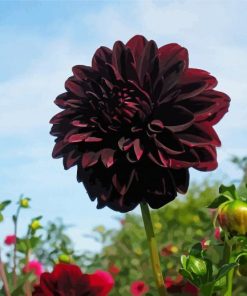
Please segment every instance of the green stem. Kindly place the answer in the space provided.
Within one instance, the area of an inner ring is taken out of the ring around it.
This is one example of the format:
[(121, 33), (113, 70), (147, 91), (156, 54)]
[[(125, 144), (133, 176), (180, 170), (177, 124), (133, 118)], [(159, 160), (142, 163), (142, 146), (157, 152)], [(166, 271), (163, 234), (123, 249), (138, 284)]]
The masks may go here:
[(146, 203), (142, 203), (140, 204), (141, 208), (142, 216), (146, 233), (148, 243), (149, 247), (152, 265), (154, 275), (157, 288), (158, 291), (160, 296), (165, 296), (167, 295), (166, 290), (164, 285), (164, 281), (161, 269), (158, 250), (156, 241), (153, 229), (153, 227), (150, 214), (148, 205)]
[(17, 229), (18, 221), (20, 210), (21, 209), (20, 204), (17, 209), (16, 215), (13, 217), (15, 217), (14, 222), (14, 230), (15, 240), (13, 256), (13, 284), (14, 288), (16, 288), (17, 282), (17, 276), (16, 272), (17, 262), (16, 264), (17, 258)]
[[(232, 245), (230, 241), (225, 237), (224, 250), (224, 256), (223, 261), (224, 259), (224, 264), (230, 263), (234, 262), (234, 261), (231, 255), (232, 255)], [(233, 282), (234, 268), (227, 273), (226, 278), (226, 288), (223, 295), (226, 296), (232, 296), (232, 286)]]

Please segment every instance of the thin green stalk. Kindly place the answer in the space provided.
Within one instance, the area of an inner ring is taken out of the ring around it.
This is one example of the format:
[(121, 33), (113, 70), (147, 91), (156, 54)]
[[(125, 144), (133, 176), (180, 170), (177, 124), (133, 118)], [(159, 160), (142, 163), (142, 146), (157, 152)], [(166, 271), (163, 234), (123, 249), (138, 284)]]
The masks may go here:
[[(225, 264), (234, 262), (234, 261), (231, 255), (232, 255), (232, 243), (230, 242), (229, 241), (227, 237), (225, 237), (224, 250), (224, 254), (223, 263)], [(226, 287), (224, 291), (224, 296), (232, 296), (232, 286), (233, 282), (234, 268), (227, 273), (226, 278)]]
[(16, 259), (17, 261), (17, 229), (18, 221), (20, 210), (21, 209), (20, 204), (17, 209), (16, 215), (13, 217), (14, 225), (14, 234), (16, 239), (15, 240), (13, 256), (13, 284), (14, 288), (16, 288), (17, 282), (16, 265), (17, 267)]
[(148, 243), (149, 247), (151, 260), (152, 264), (153, 272), (155, 279), (156, 285), (160, 296), (165, 296), (167, 295), (166, 290), (164, 285), (164, 281), (162, 273), (161, 268), (158, 250), (156, 241), (153, 229), (153, 227), (150, 214), (148, 205), (146, 203), (142, 203), (140, 204), (141, 208), (142, 216), (146, 233)]

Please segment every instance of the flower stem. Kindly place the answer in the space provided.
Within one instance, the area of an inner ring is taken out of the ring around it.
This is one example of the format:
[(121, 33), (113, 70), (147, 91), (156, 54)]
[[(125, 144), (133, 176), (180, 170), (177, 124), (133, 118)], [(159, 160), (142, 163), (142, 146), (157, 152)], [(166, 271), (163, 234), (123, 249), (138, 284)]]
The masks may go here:
[[(228, 238), (225, 237), (224, 248), (224, 256), (223, 261), (224, 259), (224, 264), (230, 263), (234, 262), (234, 261), (231, 255), (232, 255), (232, 244), (233, 243), (229, 242)], [(226, 296), (232, 296), (232, 286), (233, 282), (234, 268), (227, 273), (226, 278), (226, 288), (224, 291), (223, 295)]]
[(18, 206), (16, 214), (13, 218), (14, 224), (14, 230), (15, 240), (13, 256), (13, 284), (14, 288), (16, 288), (17, 282), (16, 266), (17, 266), (16, 260), (17, 260), (17, 229), (18, 219), (21, 207), (19, 206)]
[(166, 296), (167, 294), (165, 289), (163, 276), (162, 274), (159, 256), (157, 245), (155, 237), (152, 223), (148, 205), (146, 203), (142, 203), (140, 204), (141, 208), (142, 216), (146, 233), (148, 243), (149, 247), (152, 265), (154, 275), (156, 283), (157, 288), (160, 296)]
[(9, 287), (7, 277), (5, 271), (4, 265), (1, 259), (1, 249), (0, 252), (0, 279), (2, 280), (3, 284), (3, 288), (6, 296), (11, 296)]

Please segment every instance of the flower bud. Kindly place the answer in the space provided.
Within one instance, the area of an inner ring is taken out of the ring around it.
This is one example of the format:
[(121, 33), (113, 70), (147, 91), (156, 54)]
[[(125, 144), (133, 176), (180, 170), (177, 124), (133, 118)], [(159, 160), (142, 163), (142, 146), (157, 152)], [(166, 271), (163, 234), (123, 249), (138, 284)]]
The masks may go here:
[(34, 229), (34, 231), (42, 227), (41, 226), (41, 225), (39, 220), (33, 220), (30, 226), (33, 231)]
[(229, 233), (230, 235), (235, 236), (241, 235), (246, 236), (247, 236), (247, 203), (239, 200), (235, 200), (227, 203), (221, 207), (219, 208), (218, 213), (217, 219), (222, 229)]
[(187, 258), (187, 270), (192, 273), (197, 274), (195, 275), (201, 276), (205, 275), (207, 272), (207, 265), (205, 261), (203, 259), (195, 257), (191, 255), (190, 254)]
[(29, 206), (29, 199), (28, 198), (24, 198), (20, 200), (20, 206), (23, 208), (28, 208)]
[(71, 263), (71, 257), (69, 255), (65, 254), (60, 254), (62, 255), (59, 255), (58, 259), (60, 263)]

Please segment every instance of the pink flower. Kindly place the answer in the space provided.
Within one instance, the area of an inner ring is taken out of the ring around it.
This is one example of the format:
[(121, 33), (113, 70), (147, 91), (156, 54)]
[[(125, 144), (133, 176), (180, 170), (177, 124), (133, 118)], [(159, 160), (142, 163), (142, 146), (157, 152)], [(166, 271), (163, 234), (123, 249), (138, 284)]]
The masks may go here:
[(220, 240), (221, 238), (221, 232), (220, 227), (216, 227), (214, 232), (214, 236), (216, 240)]
[(103, 285), (102, 285), (101, 289), (98, 293), (97, 295), (99, 296), (103, 296), (108, 295), (108, 294), (112, 289), (114, 285), (114, 280), (111, 274), (108, 272), (100, 270), (96, 270), (90, 277), (89, 280), (90, 286), (96, 286), (101, 282), (105, 284)]
[(43, 267), (41, 263), (39, 261), (35, 260), (32, 260), (30, 261), (24, 266), (23, 271), (25, 273), (31, 272), (37, 276), (38, 278), (43, 272)]
[(12, 245), (16, 243), (16, 236), (14, 235), (9, 235), (5, 237), (4, 243), (7, 245)]
[(149, 287), (145, 282), (141, 281), (136, 281), (132, 283), (130, 289), (131, 295), (136, 296), (140, 296), (144, 295), (149, 291)]

